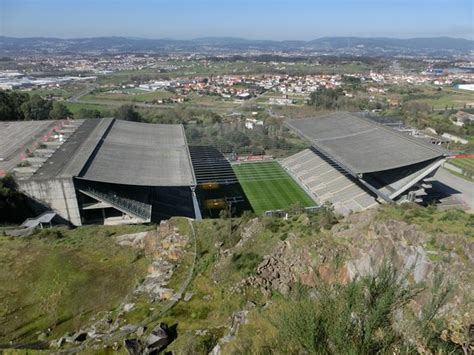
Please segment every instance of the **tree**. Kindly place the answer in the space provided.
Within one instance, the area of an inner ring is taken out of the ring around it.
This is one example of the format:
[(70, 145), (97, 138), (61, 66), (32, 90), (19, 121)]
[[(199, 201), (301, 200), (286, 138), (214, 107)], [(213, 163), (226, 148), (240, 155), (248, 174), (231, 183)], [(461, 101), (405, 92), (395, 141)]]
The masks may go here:
[(21, 105), (29, 100), (29, 95), (25, 93), (19, 92), (0, 92), (0, 121), (17, 120), (24, 120), (24, 115), (21, 109)]
[(64, 103), (58, 101), (54, 101), (52, 105), (52, 108), (49, 114), (50, 118), (54, 120), (58, 120), (65, 119), (72, 116), (71, 112)]
[(317, 90), (311, 93), (310, 98), (309, 104), (311, 105), (320, 107), (328, 109), (337, 108), (338, 106), (338, 99), (344, 95), (342, 88), (334, 89), (327, 89), (322, 87)]
[(24, 116), (24, 120), (45, 120), (49, 119), (49, 114), (51, 110), (51, 102), (44, 100), (38, 95), (34, 95), (27, 101), (21, 104), (21, 110)]
[(6, 92), (0, 92), (0, 121), (5, 121), (14, 119), (13, 118), (13, 112), (10, 97)]
[(81, 108), (75, 115), (74, 113), (75, 118), (83, 119), (86, 118), (101, 118), (102, 116), (102, 112), (96, 109), (85, 108)]
[(122, 106), (118, 108), (114, 116), (118, 119), (129, 121), (137, 122), (141, 122), (142, 120), (141, 114), (137, 112), (132, 105), (122, 105)]

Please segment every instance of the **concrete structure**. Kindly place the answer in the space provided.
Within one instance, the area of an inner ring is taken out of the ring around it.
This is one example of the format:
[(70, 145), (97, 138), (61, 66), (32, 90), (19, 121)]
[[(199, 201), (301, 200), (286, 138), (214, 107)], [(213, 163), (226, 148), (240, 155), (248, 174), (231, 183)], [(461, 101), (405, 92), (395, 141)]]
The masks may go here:
[[(318, 176), (327, 165), (331, 165), (348, 177), (355, 184), (362, 188), (382, 202), (403, 201), (411, 201), (422, 202), (422, 197), (426, 195), (425, 189), (431, 186), (423, 180), (431, 178), (449, 153), (438, 146), (421, 139), (414, 138), (361, 116), (344, 112), (339, 112), (316, 118), (290, 120), (286, 121), (287, 126), (309, 142), (313, 146), (311, 155), (313, 163), (307, 162), (309, 176)], [(335, 204), (340, 204), (347, 200), (331, 199), (324, 195)], [(287, 163), (287, 168), (292, 169), (291, 159)], [(351, 206), (356, 210), (358, 205), (351, 202)], [(318, 167), (320, 160), (327, 162)], [(365, 201), (360, 207), (367, 207)], [(293, 171), (298, 177), (298, 171)], [(325, 181), (314, 182), (321, 183)]]
[(180, 215), (199, 218), (200, 214), (194, 190), (196, 183), (184, 131), (182, 125), (162, 125), (135, 123), (106, 118), (85, 120), (61, 146), (51, 154), (43, 164), (30, 178), (19, 180), (19, 186), (24, 193), (39, 204), (56, 212), (59, 217), (77, 226), (87, 223), (99, 223), (112, 224), (156, 221), (176, 215)]
[(329, 161), (319, 154), (313, 149), (306, 149), (298, 153), (282, 160), (281, 164), (295, 180), (302, 184), (305, 188), (320, 205), (330, 202), (332, 204), (336, 212), (345, 215), (372, 207), (378, 204), (375, 197), (369, 192), (357, 184), (351, 176), (335, 164)]
[(48, 120), (46, 121), (6, 121), (0, 122), (0, 176), (12, 171), (19, 163), (27, 157), (29, 151), (33, 150), (44, 141), (44, 137), (63, 125), (62, 121), (54, 121)]

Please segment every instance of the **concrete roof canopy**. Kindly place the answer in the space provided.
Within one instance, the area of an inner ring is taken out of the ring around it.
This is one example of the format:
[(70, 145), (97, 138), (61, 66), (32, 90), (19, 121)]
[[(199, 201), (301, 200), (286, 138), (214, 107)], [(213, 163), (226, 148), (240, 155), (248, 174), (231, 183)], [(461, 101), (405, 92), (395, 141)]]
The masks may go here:
[(285, 121), (287, 126), (309, 141), (314, 147), (330, 157), (354, 175), (394, 169), (445, 156), (445, 151), (437, 146), (426, 143), (364, 118), (345, 112), (338, 112), (316, 118), (294, 119)]
[(154, 186), (187, 186), (196, 185), (183, 127), (179, 125), (149, 124), (115, 120), (110, 129), (101, 142), (86, 166), (80, 177), (89, 180), (111, 183), (131, 185)]

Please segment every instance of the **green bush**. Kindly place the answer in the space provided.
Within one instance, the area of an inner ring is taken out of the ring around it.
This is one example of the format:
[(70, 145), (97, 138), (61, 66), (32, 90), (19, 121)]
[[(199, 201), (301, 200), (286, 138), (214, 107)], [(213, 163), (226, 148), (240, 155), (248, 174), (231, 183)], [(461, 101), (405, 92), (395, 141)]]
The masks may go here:
[[(406, 278), (398, 274), (391, 265), (385, 264), (375, 275), (363, 277), (345, 285), (331, 285), (319, 286), (316, 293), (311, 294), (306, 290), (297, 290), (291, 299), (284, 302), (282, 307), (270, 319), (276, 329), (275, 348), (284, 353), (345, 354), (379, 354), (416, 352), (415, 345), (408, 341), (398, 325), (398, 318), (405, 306), (423, 289), (417, 285), (409, 286), (405, 283)], [(433, 320), (447, 299), (446, 289), (438, 282), (440, 292), (434, 292), (433, 300), (416, 323), (421, 338), (427, 341), (421, 341), (426, 347), (444, 350), (457, 350), (449, 344), (440, 344), (439, 333), (433, 332)]]
[(252, 252), (247, 253), (243, 253), (235, 254), (232, 257), (232, 261), (238, 270), (248, 275), (255, 271), (255, 270), (258, 265), (262, 260), (262, 256)]

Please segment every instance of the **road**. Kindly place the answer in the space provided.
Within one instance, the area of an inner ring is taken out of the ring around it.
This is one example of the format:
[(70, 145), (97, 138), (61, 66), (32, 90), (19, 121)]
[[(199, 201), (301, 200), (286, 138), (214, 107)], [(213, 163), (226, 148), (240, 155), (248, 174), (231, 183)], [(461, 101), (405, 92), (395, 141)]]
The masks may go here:
[(440, 168), (434, 176), (435, 181), (432, 183), (434, 192), (438, 194), (440, 202), (440, 207), (444, 208), (453, 207), (458, 207), (466, 209), (474, 213), (474, 183), (452, 174), (444, 168)]

